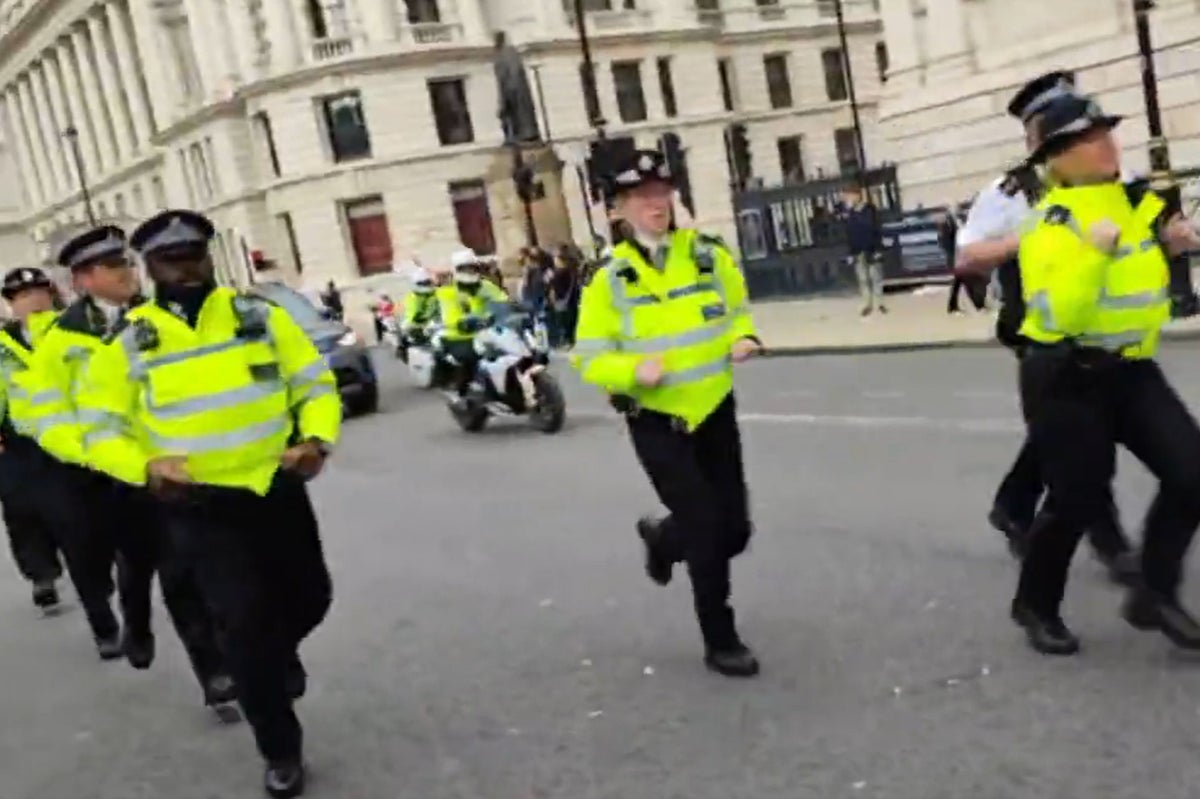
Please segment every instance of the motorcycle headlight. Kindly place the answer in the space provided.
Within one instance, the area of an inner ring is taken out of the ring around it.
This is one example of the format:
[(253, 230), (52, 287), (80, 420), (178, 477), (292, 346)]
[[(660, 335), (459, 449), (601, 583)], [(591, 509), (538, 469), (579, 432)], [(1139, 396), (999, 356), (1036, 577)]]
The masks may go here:
[(359, 341), (357, 334), (353, 331), (348, 331), (340, 337), (337, 342), (339, 346), (348, 347), (356, 345)]

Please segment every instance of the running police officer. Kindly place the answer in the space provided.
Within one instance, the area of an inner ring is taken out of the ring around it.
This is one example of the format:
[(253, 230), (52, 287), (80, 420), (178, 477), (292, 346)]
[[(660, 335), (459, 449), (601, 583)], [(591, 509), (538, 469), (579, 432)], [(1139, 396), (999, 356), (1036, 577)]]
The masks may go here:
[[(66, 399), (36, 365), (35, 351), (56, 319), (54, 286), (43, 271), (32, 267), (9, 271), (0, 290), (17, 318), (0, 330), (0, 372), (3, 378), (5, 412), (2, 433), (5, 514), (15, 514), (19, 523), (9, 532), (23, 542), (22, 536), (47, 536), (20, 547), (30, 553), (28, 567), (44, 581), (57, 572), (50, 540), (61, 550), (84, 611), (101, 660), (116, 660), (122, 653), (119, 623), (109, 602), (113, 590), (111, 570), (98, 569), (89, 554), (88, 516), (78, 504), (72, 476), (36, 443), (41, 430), (70, 412)], [(38, 597), (44, 604), (54, 597)]]
[(54, 387), (67, 397), (72, 413), (41, 427), (38, 440), (43, 449), (63, 463), (77, 467), (78, 501), (89, 515), (89, 564), (110, 574), (115, 560), (118, 564), (118, 589), (124, 625), (123, 650), (130, 664), (136, 669), (148, 669), (155, 656), (155, 641), (151, 626), (152, 582), (157, 569), (165, 605), (182, 640), (209, 706), (220, 708), (234, 701), (232, 681), (224, 672), (215, 627), (193, 577), (178, 557), (172, 557), (156, 502), (146, 492), (86, 468), (76, 391), (88, 360), (127, 311), (145, 301), (139, 294), (138, 276), (129, 257), (124, 230), (110, 225), (91, 229), (67, 242), (59, 252), (58, 263), (69, 269), (80, 297), (59, 316), (35, 351), (35, 361)]
[(1200, 428), (1155, 361), (1162, 326), (1170, 316), (1168, 257), (1200, 243), (1182, 217), (1164, 220), (1164, 201), (1141, 185), (1120, 183), (1120, 151), (1111, 132), (1121, 118), (1104, 114), (1092, 98), (1062, 91), (1037, 110), (1029, 123), (1040, 142), (1030, 161), (1046, 164), (1050, 189), (1038, 205), (1038, 220), (1021, 238), (1019, 260), (1027, 311), (1020, 333), (1029, 341), (1020, 368), (1022, 402), (1028, 428), (1054, 507), (1046, 522), (1033, 528), (1012, 608), (1013, 617), (1026, 631), (1031, 646), (1043, 654), (1066, 655), (1077, 653), (1080, 643), (1062, 621), (1060, 611), (1070, 561), (1082, 532), (1098, 522), (1110, 506), (1117, 444), (1123, 444), (1161, 481), (1146, 519), (1139, 586), (1132, 589), (1123, 614), (1136, 629), (1159, 630), (1180, 647), (1200, 651), (1200, 626), (1179, 603), (1182, 564), (1200, 519)]
[(303, 793), (302, 731), (292, 705), (304, 692), (306, 677), (297, 652), (300, 644), (325, 616), (331, 601), (331, 583), (305, 481), (318, 475), (339, 432), (342, 411), (333, 376), (308, 337), (285, 311), (253, 296), (217, 286), (208, 246), (215, 232), (210, 221), (196, 212), (171, 210), (145, 221), (130, 237), (131, 247), (142, 255), (155, 286), (155, 300), (130, 310), (111, 344), (93, 354), (80, 396), (80, 409), (94, 421), (85, 438), (91, 465), (131, 485), (144, 485), (161, 498), (174, 544), (195, 569), (202, 593), (223, 624), (227, 666), (236, 683), (239, 701), (266, 762), (265, 788), (272, 797), (293, 797)]
[[(1017, 256), (1020, 230), (1043, 189), (1033, 166), (1025, 162), (985, 188), (977, 197), (957, 238), (957, 270), (978, 273), (995, 272), (1003, 300), (996, 324), (997, 339), (1019, 356), (1027, 343), (1019, 332), (1025, 313)], [(1005, 535), (1014, 554), (1020, 556), (1044, 491), (1043, 479), (1028, 437), (1009, 471), (1000, 484), (989, 517), (990, 523)], [(1088, 532), (1093, 547), (1115, 581), (1128, 584), (1137, 578), (1137, 558), (1123, 534), (1114, 502), (1109, 501), (1109, 512), (1097, 517)], [(1074, 74), (1060, 71), (1043, 75), (1027, 83), (1008, 104), (1008, 113), (1026, 125), (1026, 148), (1031, 151), (1037, 146), (1037, 135), (1029, 126), (1030, 120), (1054, 98), (1073, 91)]]
[(660, 520), (644, 518), (636, 526), (646, 548), (646, 571), (653, 581), (664, 586), (671, 580), (674, 563), (687, 562), (709, 669), (727, 676), (749, 677), (758, 674), (760, 664), (739, 636), (730, 604), (730, 561), (747, 547), (751, 530), (730, 362), (743, 362), (761, 348), (747, 306), (746, 286), (734, 258), (719, 240), (691, 230), (672, 229), (673, 180), (660, 153), (639, 151), (620, 164), (612, 180), (618, 216), (628, 222), (633, 236), (612, 248), (611, 259), (593, 277), (582, 296), (574, 359), (585, 380), (605, 390), (626, 419), (636, 454), (670, 515)]

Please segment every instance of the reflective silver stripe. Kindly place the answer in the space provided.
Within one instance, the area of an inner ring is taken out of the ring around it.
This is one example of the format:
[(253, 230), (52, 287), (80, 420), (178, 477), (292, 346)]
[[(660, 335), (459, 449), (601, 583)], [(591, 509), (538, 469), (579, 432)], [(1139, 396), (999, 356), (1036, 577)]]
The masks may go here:
[(1088, 346), (1097, 347), (1116, 352), (1128, 347), (1140, 344), (1144, 341), (1148, 331), (1144, 330), (1130, 330), (1112, 334), (1097, 334), (1080, 336), (1075, 339), (1078, 343)]
[(706, 343), (720, 339), (729, 334), (730, 322), (727, 318), (683, 334), (673, 335), (667, 335), (629, 341), (620, 343), (620, 351), (643, 354), (664, 351), (674, 348)]
[(1169, 295), (1165, 289), (1159, 289), (1131, 294), (1115, 295), (1109, 295), (1102, 290), (1098, 305), (1107, 309), (1136, 309), (1150, 307), (1167, 301)]
[(80, 424), (89, 425), (101, 425), (116, 415), (105, 412), (85, 409), (78, 409), (75, 414), (75, 418)]
[(1050, 306), (1049, 295), (1046, 290), (1039, 290), (1032, 294), (1027, 303), (1027, 308), (1037, 312), (1041, 318), (1041, 326), (1048, 332), (1061, 332), (1056, 325)]
[(659, 386), (677, 386), (696, 382), (726, 373), (729, 369), (729, 359), (725, 357), (719, 360), (686, 369), (666, 373)]
[(145, 393), (147, 409), (152, 416), (162, 419), (176, 419), (208, 411), (226, 409), (265, 399), (285, 391), (283, 384), (277, 381), (261, 382), (242, 387), (161, 405), (156, 404), (148, 387)]
[(328, 366), (324, 358), (319, 357), (316, 361), (299, 370), (288, 379), (289, 384), (295, 385), (319, 380), (328, 370)]
[(157, 434), (152, 431), (148, 432), (148, 440), (154, 448), (165, 452), (198, 453), (205, 453), (231, 449), (255, 443), (281, 434), (285, 434), (291, 429), (291, 422), (289, 418), (280, 417), (262, 422), (232, 432), (182, 437), (170, 437)]
[(113, 430), (118, 432), (128, 430), (130, 426), (130, 421), (125, 417), (116, 413), (105, 411), (90, 411), (80, 412), (82, 417), (82, 413), (87, 413), (89, 417), (89, 422), (99, 429)]
[(701, 293), (708, 291), (719, 291), (713, 283), (697, 283), (670, 290), (668, 293), (668, 299), (675, 299)]
[(30, 397), (30, 401), (32, 405), (43, 405), (55, 402), (60, 402), (64, 400), (64, 396), (60, 390), (56, 389), (50, 389), (37, 392)]
[(581, 339), (576, 341), (572, 348), (572, 354), (580, 355), (593, 354), (598, 354), (620, 350), (620, 343), (611, 339), (597, 339)]
[(233, 338), (226, 341), (204, 345), (194, 348), (170, 353), (142, 360), (142, 364), (145, 369), (150, 369), (160, 366), (187, 361), (196, 358), (245, 346), (252, 342), (247, 342), (237, 338)]
[(626, 290), (624, 281), (620, 274), (621, 269), (616, 268), (619, 263), (624, 263), (624, 268), (630, 268), (626, 262), (614, 262), (608, 266), (610, 286), (614, 304), (619, 316), (621, 325), (621, 334), (624, 339), (632, 338), (633, 332), (633, 324), (631, 306)]
[(41, 417), (36, 420), (36, 425), (40, 433), (44, 433), (45, 431), (57, 426), (64, 425), (72, 425), (78, 422), (77, 417), (72, 413), (58, 413)]
[(296, 409), (313, 400), (328, 395), (337, 395), (338, 391), (335, 387), (324, 384), (313, 384), (293, 397), (291, 403), (291, 408)]
[(104, 441), (122, 438), (125, 434), (122, 431), (110, 429), (86, 430), (82, 437), (84, 447), (88, 448)]

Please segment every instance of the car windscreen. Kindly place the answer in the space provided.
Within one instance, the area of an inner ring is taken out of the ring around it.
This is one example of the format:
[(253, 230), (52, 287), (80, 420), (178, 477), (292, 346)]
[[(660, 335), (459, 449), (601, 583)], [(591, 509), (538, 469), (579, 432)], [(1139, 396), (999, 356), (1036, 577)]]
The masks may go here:
[(330, 327), (330, 322), (323, 317), (314, 305), (301, 294), (284, 288), (260, 286), (256, 290), (261, 296), (278, 305), (288, 312), (294, 321), (307, 331), (312, 332), (321, 330)]

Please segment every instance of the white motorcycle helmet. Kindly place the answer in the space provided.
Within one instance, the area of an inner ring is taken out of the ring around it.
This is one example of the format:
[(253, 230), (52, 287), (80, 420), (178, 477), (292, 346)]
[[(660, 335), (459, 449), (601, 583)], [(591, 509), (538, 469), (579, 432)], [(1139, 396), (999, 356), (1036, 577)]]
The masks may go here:
[(418, 268), (413, 274), (412, 278), (414, 292), (418, 294), (428, 294), (433, 293), (435, 289), (432, 277), (426, 269), (422, 268)]
[(453, 253), (450, 260), (454, 275), (454, 283), (463, 288), (469, 290), (480, 285), (481, 281), (481, 272), (478, 255), (470, 248), (464, 248)]

